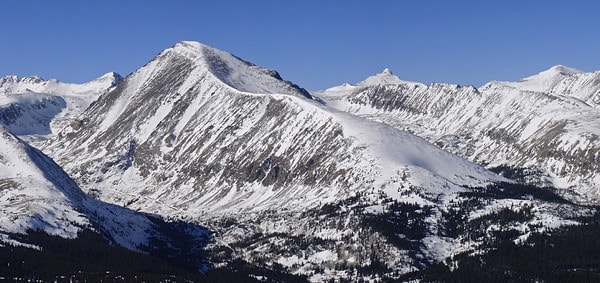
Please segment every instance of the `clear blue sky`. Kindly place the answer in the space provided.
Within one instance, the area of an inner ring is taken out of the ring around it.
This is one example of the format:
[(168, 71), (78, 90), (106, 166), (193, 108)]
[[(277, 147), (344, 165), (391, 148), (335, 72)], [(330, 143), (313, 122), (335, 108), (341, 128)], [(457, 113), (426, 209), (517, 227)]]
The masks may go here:
[(232, 53), (250, 62), (279, 71), (283, 78), (312, 90), (322, 89), (346, 82), (355, 83), (387, 67), (403, 79), (426, 83), (443, 82), (479, 86), (491, 80), (516, 80), (560, 64), (588, 71), (600, 71), (600, 1), (351, 1), (273, 1), (269, 0), (169, 1), (59, 1), (0, 0), (0, 76), (15, 74), (21, 76), (33, 75), (79, 83), (91, 80), (109, 71), (127, 75), (151, 60), (158, 52), (183, 40), (195, 40)]

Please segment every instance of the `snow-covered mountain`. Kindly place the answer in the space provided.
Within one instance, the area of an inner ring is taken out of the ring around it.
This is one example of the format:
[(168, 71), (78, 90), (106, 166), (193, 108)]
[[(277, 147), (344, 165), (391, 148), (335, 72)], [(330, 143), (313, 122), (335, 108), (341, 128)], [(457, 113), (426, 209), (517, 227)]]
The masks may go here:
[[(87, 193), (101, 200), (133, 209), (208, 226), (215, 233), (210, 248), (215, 262), (240, 259), (260, 267), (308, 276), (314, 281), (342, 278), (357, 278), (359, 270), (370, 270), (366, 278), (394, 278), (442, 262), (450, 262), (453, 256), (476, 251), (485, 252), (487, 246), (501, 235), (510, 242), (523, 243), (530, 237), (569, 224), (577, 224), (579, 217), (593, 214), (594, 209), (574, 206), (546, 190), (523, 187), (398, 128), (418, 133), (435, 133), (435, 125), (425, 125), (422, 119), (400, 128), (402, 120), (393, 115), (406, 99), (396, 93), (453, 93), (454, 103), (461, 104), (460, 95), (483, 97), (475, 88), (403, 82), (388, 70), (357, 85), (344, 85), (320, 94), (327, 104), (290, 82), (282, 80), (276, 72), (253, 65), (223, 51), (195, 42), (182, 42), (163, 51), (147, 64), (125, 78), (113, 89), (100, 96), (82, 115), (42, 147)], [(451, 104), (431, 103), (425, 96), (406, 113), (434, 113), (437, 118), (447, 114), (444, 107), (461, 116)], [(512, 217), (495, 224), (494, 219), (506, 214)], [(371, 94), (381, 98), (369, 100)]]
[[(83, 232), (92, 232), (131, 250), (162, 255), (162, 259), (192, 261), (197, 269), (207, 258), (217, 270), (233, 272), (247, 271), (248, 278), (276, 280), (279, 275), (319, 282), (334, 279), (359, 280), (444, 281), (426, 274), (452, 274), (458, 270), (471, 271), (501, 262), (501, 270), (489, 273), (492, 278), (542, 280), (538, 275), (524, 277), (496, 257), (499, 253), (543, 249), (549, 242), (553, 249), (566, 240), (596, 235), (600, 228), (596, 204), (598, 200), (598, 129), (599, 73), (586, 73), (560, 65), (515, 83), (493, 81), (480, 88), (403, 81), (387, 69), (355, 85), (346, 84), (312, 94), (279, 76), (276, 71), (262, 68), (223, 51), (195, 42), (185, 41), (167, 49), (124, 79), (111, 72), (89, 83), (77, 85), (33, 77), (21, 78), (13, 76), (0, 79), (0, 248), (11, 243), (35, 248), (37, 244), (23, 239), (34, 230), (75, 240)], [(570, 245), (567, 249), (588, 251), (593, 245)], [(553, 189), (523, 184), (559, 186), (562, 197)], [(582, 269), (568, 261), (565, 273)], [(562, 273), (554, 261), (549, 276)]]
[(406, 179), (406, 185), (425, 186), (447, 186), (449, 192), (464, 186), (480, 186), (504, 179), (480, 167), (440, 150), (421, 139), (383, 124), (370, 121), (330, 109), (313, 100), (304, 90), (279, 78), (274, 71), (263, 69), (240, 60), (227, 53), (193, 42), (183, 42), (164, 51), (149, 63), (129, 76), (114, 90), (100, 97), (85, 113), (86, 118), (73, 127), (67, 128), (44, 149), (76, 179), (86, 191), (97, 193), (101, 199), (152, 212), (174, 215), (199, 216), (208, 211), (223, 213), (268, 209), (274, 206), (305, 209), (327, 201), (346, 197), (354, 192), (374, 187), (394, 192), (400, 187), (397, 180)]
[(0, 123), (11, 132), (32, 143), (38, 145), (71, 123), (73, 118), (77, 117), (94, 101), (103, 93), (113, 88), (123, 78), (112, 71), (90, 82), (82, 84), (73, 84), (65, 83), (55, 80), (44, 80), (39, 77), (23, 77), (11, 76), (0, 78)]
[(600, 128), (596, 122), (600, 116), (596, 102), (600, 85), (600, 73), (586, 73), (561, 66), (557, 66), (548, 70), (514, 83), (493, 81), (478, 89), (470, 86), (462, 87), (457, 85), (439, 84), (427, 85), (403, 81), (396, 77), (388, 70), (371, 77), (356, 85), (346, 85), (332, 88), (315, 94), (323, 99), (331, 107), (407, 130), (431, 142), (448, 151), (490, 168), (519, 171), (519, 179), (538, 184), (559, 187), (571, 200), (587, 203), (598, 203), (600, 184), (597, 158), (600, 147), (598, 139)]

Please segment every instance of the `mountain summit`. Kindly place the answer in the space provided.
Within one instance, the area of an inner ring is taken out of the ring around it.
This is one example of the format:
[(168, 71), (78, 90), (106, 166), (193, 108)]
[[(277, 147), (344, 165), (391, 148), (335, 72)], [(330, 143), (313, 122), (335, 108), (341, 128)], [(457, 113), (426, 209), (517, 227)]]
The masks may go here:
[(569, 76), (567, 75), (581, 74), (586, 72), (577, 69), (568, 67), (563, 65), (555, 65), (549, 69), (539, 74), (540, 75), (548, 73), (552, 74), (553, 73), (560, 73), (558, 74)]
[(509, 82), (493, 81), (482, 87), (482, 89), (503, 87), (515, 89), (519, 91), (525, 91), (543, 93), (566, 96), (575, 98), (585, 102), (599, 109), (600, 105), (600, 71), (589, 73), (561, 65), (557, 65), (547, 70), (541, 72), (537, 74), (527, 77), (515, 82)]
[[(481, 187), (508, 180), (477, 165), (443, 151), (422, 139), (390, 126), (334, 110), (306, 96), (300, 88), (278, 78), (276, 73), (253, 65), (224, 52), (198, 43), (182, 42), (160, 53), (146, 65), (128, 76), (113, 90), (100, 96), (83, 114), (81, 120), (66, 128), (43, 148), (89, 193), (104, 201), (163, 216), (210, 224), (220, 242), (230, 246), (240, 245), (239, 255), (247, 256), (259, 251), (263, 237), (284, 238), (283, 243), (316, 234), (324, 243), (310, 251), (306, 263), (310, 271), (323, 263), (321, 256), (342, 247), (338, 239), (358, 227), (365, 214), (355, 212), (329, 222), (319, 220), (320, 215), (342, 204), (376, 215), (385, 211), (388, 204), (396, 202), (428, 206), (431, 214), (422, 215), (424, 223), (436, 223), (435, 216), (450, 201), (470, 187)], [(401, 246), (385, 252), (392, 263), (407, 267), (416, 265), (412, 256), (403, 255)], [(360, 245), (362, 255), (372, 249), (361, 237), (343, 243)], [(270, 263), (277, 262), (280, 256), (276, 253), (261, 252)], [(239, 225), (224, 225), (228, 221), (236, 221)], [(394, 78), (387, 71), (380, 76)], [(247, 240), (246, 234), (257, 236)], [(242, 234), (238, 228), (249, 229)], [(377, 236), (368, 241), (378, 241)]]
[[(190, 60), (191, 64), (191, 68), (203, 71), (208, 71), (214, 76), (229, 86), (239, 91), (258, 94), (269, 94), (276, 93), (303, 96), (310, 99), (311, 95), (307, 91), (288, 81), (284, 81), (276, 71), (260, 67), (239, 58), (227, 52), (219, 50), (197, 42), (189, 41), (184, 41), (177, 44), (173, 47), (162, 52), (157, 59), (163, 57), (168, 58), (173, 54), (177, 54)], [(198, 73), (194, 73), (190, 76), (199, 75)]]
[(400, 78), (393, 74), (391, 70), (387, 68), (386, 67), (383, 71), (375, 75), (369, 77), (358, 84), (358, 86), (382, 85), (391, 84), (400, 84), (404, 82), (404, 81), (400, 79)]

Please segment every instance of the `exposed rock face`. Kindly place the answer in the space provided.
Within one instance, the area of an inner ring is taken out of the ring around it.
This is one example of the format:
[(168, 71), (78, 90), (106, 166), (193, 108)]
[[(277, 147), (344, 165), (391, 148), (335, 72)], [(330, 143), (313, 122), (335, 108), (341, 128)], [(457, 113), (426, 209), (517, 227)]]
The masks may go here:
[[(477, 165), (443, 151), (422, 139), (387, 125), (340, 112), (324, 105), (293, 84), (282, 80), (274, 72), (252, 65), (224, 52), (194, 42), (182, 42), (162, 52), (148, 64), (127, 77), (111, 91), (101, 96), (83, 115), (43, 147), (88, 193), (102, 200), (135, 209), (202, 223), (215, 231), (214, 250), (228, 250), (231, 256), (254, 262), (284, 265), (287, 271), (309, 274), (324, 264), (333, 268), (338, 264), (350, 267), (376, 264), (375, 260), (367, 260), (370, 254), (381, 256), (393, 272), (405, 273), (431, 259), (435, 261), (473, 247), (461, 240), (462, 235), (451, 238), (442, 231), (444, 212), (473, 187), (482, 187), (507, 180)], [(387, 216), (402, 235), (381, 230)], [(440, 241), (448, 245), (455, 244), (460, 249), (438, 253), (436, 246)], [(493, 199), (477, 208), (491, 213), (499, 207)], [(415, 229), (401, 230), (409, 223), (419, 223)], [(303, 258), (299, 258), (299, 245), (306, 245)], [(295, 249), (296, 253), (283, 252), (287, 244)], [(465, 210), (464, 214), (477, 213), (473, 210)], [(561, 218), (558, 223), (571, 223)]]

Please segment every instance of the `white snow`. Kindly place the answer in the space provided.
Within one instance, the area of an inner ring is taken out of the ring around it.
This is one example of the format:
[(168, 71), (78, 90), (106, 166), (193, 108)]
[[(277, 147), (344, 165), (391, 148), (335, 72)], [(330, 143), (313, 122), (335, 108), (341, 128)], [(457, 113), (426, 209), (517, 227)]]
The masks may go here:
[[(383, 71), (375, 75), (369, 77), (358, 84), (357, 86), (366, 86), (379, 85), (396, 84), (400, 84), (405, 82), (392, 73), (390, 69), (386, 68)], [(340, 87), (336, 88), (333, 88), (333, 90), (340, 90)], [(345, 90), (350, 88), (342, 86)]]
[[(586, 197), (593, 199), (598, 186), (593, 180), (595, 174), (591, 173), (579, 178), (573, 177), (578, 166), (585, 165), (588, 161), (571, 164), (565, 164), (571, 157), (562, 160), (552, 159), (541, 159), (534, 153), (542, 147), (551, 146), (577, 158), (582, 153), (600, 148), (600, 129), (594, 121), (600, 119), (599, 105), (600, 101), (600, 72), (588, 73), (562, 66), (555, 67), (517, 82), (490, 82), (479, 89), (442, 84), (423, 85), (395, 80), (379, 82), (375, 78), (390, 76), (386, 72), (370, 77), (375, 85), (369, 88), (349, 88), (345, 86), (331, 88), (323, 92), (314, 92), (315, 96), (323, 99), (329, 107), (406, 130), (440, 146), (445, 150), (489, 167), (505, 165), (523, 168), (534, 168), (547, 177), (539, 177), (547, 184), (567, 189), (575, 187), (584, 189)], [(377, 103), (396, 102), (396, 108), (378, 108), (371, 105), (374, 98)], [(415, 159), (417, 163), (428, 169), (432, 166)]]
[[(160, 145), (160, 154), (181, 161), (174, 163), (158, 162), (162, 174), (153, 177), (141, 176), (135, 165), (122, 172), (110, 169), (105, 173), (92, 172), (93, 183), (83, 184), (85, 190), (98, 189), (101, 199), (117, 203), (127, 202), (127, 198), (140, 198), (131, 207), (172, 216), (193, 216), (198, 210), (221, 213), (265, 210), (275, 205), (296, 210), (301, 210), (340, 198), (355, 191), (374, 187), (397, 199), (404, 199), (399, 193), (402, 187), (412, 185), (428, 189), (432, 197), (462, 190), (462, 186), (478, 186), (506, 180), (477, 165), (438, 149), (426, 141), (387, 125), (333, 109), (308, 99), (289, 83), (276, 78), (273, 72), (240, 60), (228, 53), (194, 42), (182, 42), (162, 52), (152, 61), (129, 76), (123, 83), (121, 95), (110, 106), (91, 135), (74, 146), (87, 150), (88, 143), (115, 125), (116, 120), (145, 106), (133, 104), (158, 74), (168, 72), (171, 60), (182, 56), (190, 60), (192, 65), (179, 87), (162, 94), (170, 98), (161, 100), (161, 105), (142, 117), (132, 117), (136, 125), (127, 136), (117, 138), (125, 143), (118, 151), (126, 150), (131, 139), (143, 143), (160, 130), (157, 125), (172, 118), (167, 115), (183, 95), (176, 97), (169, 95), (194, 90), (194, 97), (177, 121), (169, 121), (176, 126), (168, 131), (173, 137), (171, 146)], [(234, 181), (230, 182), (218, 172), (213, 176), (195, 176), (171, 190), (171, 180), (175, 180), (192, 165), (186, 160), (194, 160), (198, 154), (206, 154), (203, 164), (218, 164), (217, 169), (237, 160), (223, 160), (219, 153), (239, 144), (240, 139), (249, 138), (237, 148), (231, 148), (233, 158), (239, 158), (250, 150), (258, 155), (272, 147), (272, 157), (289, 156), (287, 167), (293, 168), (306, 162), (308, 157), (319, 154), (313, 148), (319, 146), (328, 135), (341, 130), (344, 147), (335, 152), (346, 160), (325, 160), (346, 174), (340, 176), (330, 184), (312, 186), (295, 184), (278, 191), (259, 182), (238, 184)], [(401, 81), (388, 69), (370, 78), (357, 85), (400, 83), (424, 88), (421, 84)], [(78, 165), (95, 159), (96, 155), (73, 159), (69, 154), (73, 149), (52, 148), (51, 152), (62, 159), (73, 160), (64, 166), (68, 170), (76, 169)], [(282, 108), (283, 113), (268, 113), (270, 104)], [(408, 194), (410, 201), (428, 202), (415, 195)], [(199, 178), (206, 179), (201, 186), (197, 183)], [(354, 178), (350, 188), (344, 184)], [(355, 89), (350, 84), (341, 89)], [(343, 150), (352, 154), (344, 156)], [(100, 169), (103, 162), (94, 167)], [(121, 158), (116, 155), (109, 160)], [(196, 146), (195, 152), (188, 151)], [(111, 155), (123, 153), (105, 153)]]
[(213, 75), (231, 88), (242, 92), (259, 94), (286, 93), (301, 96), (303, 95), (292, 87), (290, 83), (282, 80), (276, 76), (276, 71), (265, 69), (242, 60), (227, 52), (216, 49), (198, 42), (188, 41), (184, 41), (177, 44), (173, 47), (162, 52), (164, 53), (173, 52), (184, 54), (199, 64), (201, 69), (210, 70)]
[[(69, 238), (76, 237), (78, 231), (89, 224), (85, 216), (78, 212), (76, 205), (81, 199), (82, 193), (76, 191), (77, 187), (56, 187), (58, 186), (45, 176), (52, 173), (53, 168), (43, 167), (42, 156), (37, 156), (33, 150), (27, 148), (16, 138), (7, 132), (0, 125), (0, 202), (2, 206), (0, 216), (0, 231), (7, 233), (25, 233), (28, 229), (41, 230), (49, 234)], [(37, 158), (39, 164), (34, 163)]]
[(72, 120), (77, 117), (94, 101), (102, 94), (112, 89), (116, 83), (121, 79), (119, 75), (111, 72), (85, 84), (72, 84), (60, 82), (56, 80), (44, 80), (38, 77), (24, 77), (10, 76), (0, 79), (0, 108), (7, 108), (13, 105), (18, 105), (21, 109), (20, 118), (8, 125), (4, 125), (13, 133), (35, 145), (39, 145), (49, 138), (55, 135), (63, 128), (69, 125)]

